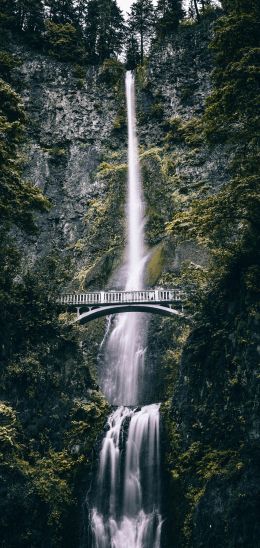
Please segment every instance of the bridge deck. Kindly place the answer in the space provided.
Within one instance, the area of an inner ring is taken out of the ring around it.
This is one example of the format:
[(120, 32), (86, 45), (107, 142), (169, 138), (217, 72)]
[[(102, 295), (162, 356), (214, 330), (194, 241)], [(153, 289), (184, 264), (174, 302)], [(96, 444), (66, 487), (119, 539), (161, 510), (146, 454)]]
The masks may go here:
[(116, 305), (121, 305), (125, 303), (129, 304), (136, 304), (134, 303), (145, 304), (149, 303), (152, 304), (168, 304), (181, 302), (185, 300), (186, 296), (182, 290), (178, 289), (155, 289), (153, 290), (127, 291), (108, 291), (92, 292), (76, 294), (64, 294), (59, 297), (58, 302), (63, 305), (97, 307), (102, 307), (109, 304)]

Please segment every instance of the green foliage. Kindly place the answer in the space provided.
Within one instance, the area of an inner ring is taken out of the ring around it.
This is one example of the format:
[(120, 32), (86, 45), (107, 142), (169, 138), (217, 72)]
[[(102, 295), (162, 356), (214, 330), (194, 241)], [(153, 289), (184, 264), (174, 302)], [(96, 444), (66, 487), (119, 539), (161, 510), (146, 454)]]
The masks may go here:
[(0, 8), (0, 23), (3, 32), (9, 32), (10, 29), (21, 33), (30, 45), (43, 49), (53, 56), (60, 60), (82, 63), (86, 61), (91, 64), (101, 63), (106, 59), (121, 53), (124, 36), (124, 21), (122, 13), (115, 0), (88, 0), (87, 4), (79, 0), (72, 2), (68, 0), (29, 0), (25, 2), (18, 0), (2, 0)]
[(69, 23), (61, 24), (57, 24), (52, 21), (46, 21), (46, 39), (50, 48), (49, 51), (53, 56), (59, 59), (66, 61), (83, 61), (84, 57), (84, 49), (83, 45), (80, 40), (80, 36), (77, 30), (73, 25)]
[(239, 18), (233, 15), (220, 19), (216, 27), (216, 36), (212, 46), (216, 54), (217, 66), (214, 72), (216, 87), (208, 101), (205, 117), (207, 136), (213, 140), (226, 138), (226, 139), (245, 143), (250, 151), (250, 143), (259, 125), (259, 118), (257, 114), (257, 105), (259, 92), (258, 87), (259, 69), (258, 26), (252, 15), (243, 15)]
[(105, 60), (120, 54), (122, 50), (124, 35), (124, 21), (122, 13), (115, 0), (89, 0), (87, 5), (86, 22), (86, 26), (84, 32), (86, 39), (86, 47), (88, 58), (91, 63), (103, 62)]
[(221, 0), (224, 9), (228, 12), (232, 12), (240, 15), (242, 13), (254, 13), (255, 15), (259, 14), (259, 4), (258, 0)]
[(99, 80), (109, 86), (114, 86), (123, 80), (124, 70), (122, 63), (121, 63), (115, 59), (106, 59), (102, 65), (99, 72)]
[(178, 539), (182, 546), (191, 546), (193, 542), (194, 518), (199, 511), (199, 506), (213, 482), (220, 480), (222, 484), (227, 486), (238, 483), (244, 470), (249, 463), (247, 453), (243, 445), (235, 447), (227, 444), (225, 448), (203, 443), (203, 436), (200, 441), (190, 441), (184, 445), (179, 427), (172, 420), (172, 412), (171, 405), (167, 402), (160, 407), (166, 429), (169, 443), (166, 457), (170, 475), (169, 479), (171, 492), (174, 499), (171, 503), (173, 508), (174, 530), (178, 532)]
[(86, 70), (82, 65), (76, 64), (75, 65), (73, 69), (73, 73), (74, 77), (80, 79), (84, 79), (86, 75)]
[[(201, 119), (184, 123), (178, 118), (169, 123), (166, 146), (173, 147), (184, 141), (187, 146), (203, 146), (212, 151), (225, 141), (231, 152), (228, 182), (205, 195), (189, 195), (167, 226), (170, 234), (177, 240), (195, 240), (209, 251), (209, 262), (206, 269), (191, 264), (182, 270), (180, 277), (182, 283), (193, 280), (195, 291), (192, 295), (195, 324), (180, 356), (172, 356), (172, 372), (181, 361), (180, 375), (176, 383), (173, 403), (162, 407), (169, 439), (167, 458), (172, 484), (171, 491), (174, 502), (172, 508), (172, 519), (178, 532), (177, 545), (192, 546), (198, 542), (198, 525), (201, 519), (204, 527), (208, 526), (207, 513), (213, 507), (217, 491), (222, 503), (221, 517), (212, 537), (220, 546), (222, 537), (221, 526), (229, 523), (231, 516), (239, 512), (243, 523), (243, 544), (255, 543), (256, 533), (252, 533), (247, 516), (254, 504), (254, 494), (247, 495), (243, 487), (257, 463), (255, 442), (245, 434), (252, 429), (258, 411), (253, 403), (257, 397), (255, 378), (259, 359), (256, 336), (259, 319), (259, 226), (260, 210), (258, 184), (259, 168), (256, 163), (257, 151), (257, 128), (259, 123), (256, 107), (258, 100), (258, 66), (256, 2), (222, 2), (228, 13), (217, 21), (212, 46), (215, 56), (215, 68), (213, 74), (213, 89), (207, 102), (205, 113)], [(237, 542), (227, 525), (224, 538)], [(238, 502), (243, 495), (242, 511)]]
[(18, 446), (16, 441), (18, 428), (17, 423), (17, 414), (13, 408), (5, 403), (0, 401), (0, 459), (4, 459), (3, 458), (6, 452), (15, 450)]
[(1, 193), (0, 204), (0, 211), (2, 222), (13, 222), (18, 225), (22, 226), (28, 230), (33, 230), (34, 226), (33, 217), (33, 209), (44, 211), (48, 208), (48, 202), (43, 196), (39, 189), (22, 179), (22, 162), (18, 152), (23, 138), (25, 119), (24, 108), (21, 99), (7, 83), (0, 79), (0, 100), (1, 104), (0, 113), (0, 130), (1, 134), (0, 145), (0, 163), (1, 167), (0, 184)]
[(156, 10), (157, 20), (156, 27), (157, 35), (161, 41), (166, 39), (164, 38), (171, 36), (175, 32), (180, 22), (184, 17), (185, 13), (183, 9), (181, 0), (159, 0), (157, 6)]
[(155, 285), (161, 275), (165, 260), (165, 251), (162, 245), (163, 244), (160, 244), (153, 249), (147, 265), (147, 283), (148, 287), (151, 287)]
[(197, 145), (198, 146), (202, 144), (205, 139), (204, 130), (203, 124), (201, 119), (193, 117), (183, 123), (182, 119), (179, 117), (175, 117), (165, 122), (165, 127), (168, 131), (165, 136), (164, 141), (167, 143), (174, 143), (172, 144), (184, 143), (191, 146)]
[[(93, 445), (102, 428), (108, 409), (106, 401), (93, 387), (93, 383), (76, 341), (74, 329), (59, 320), (59, 308), (54, 299), (58, 292), (58, 286), (66, 281), (66, 268), (54, 254), (37, 263), (34, 270), (25, 276), (20, 273), (18, 255), (9, 245), (2, 251), (6, 261), (0, 267), (1, 307), (1, 392), (3, 400), (0, 405), (0, 472), (2, 493), (8, 492), (8, 497), (1, 497), (1, 516), (0, 523), (1, 539), (11, 546), (22, 546), (30, 539), (30, 546), (36, 546), (44, 539), (54, 547), (74, 546), (75, 537), (78, 533), (78, 516), (91, 461), (90, 457)], [(14, 526), (10, 526), (16, 511), (18, 516)]]
[(26, 2), (21, 0), (2, 0), (1, 5), (1, 12), (0, 21), (5, 27), (28, 33), (36, 40), (44, 28), (44, 5), (42, 0), (26, 0)]
[(13, 55), (1, 49), (0, 54), (0, 73), (1, 77), (5, 79), (11, 76), (10, 75), (11, 70), (20, 64), (19, 60)]
[(96, 199), (90, 200), (87, 205), (87, 212), (85, 217), (85, 221), (87, 229), (87, 245), (91, 252), (88, 262), (84, 266), (77, 274), (77, 278), (82, 288), (106, 284), (109, 276), (121, 257), (122, 250), (124, 243), (122, 236), (124, 233), (124, 220), (125, 186), (127, 174), (127, 166), (123, 163), (118, 163), (118, 157), (112, 158), (109, 150), (109, 157), (110, 163), (104, 161), (99, 165), (97, 177), (101, 184), (106, 188), (105, 195)]
[(124, 130), (126, 127), (126, 123), (125, 112), (121, 111), (119, 111), (116, 116), (113, 124), (114, 130), (119, 131)]
[[(171, 191), (171, 181), (166, 175), (164, 171), (163, 156), (161, 149), (157, 148), (151, 148), (142, 153), (140, 157), (145, 198), (147, 204), (147, 214), (146, 235), (149, 245), (155, 245), (160, 242), (165, 233), (165, 221), (170, 218), (172, 211), (172, 204), (170, 199)], [(154, 173), (157, 173), (156, 181), (156, 185), (154, 179)]]
[[(54, 249), (51, 255), (35, 263), (34, 268), (22, 265), (14, 235), (11, 239), (9, 230), (18, 224), (20, 231), (36, 231), (34, 210), (44, 211), (49, 207), (49, 203), (39, 190), (22, 179), (23, 164), (20, 151), (24, 138), (26, 119), (21, 99), (7, 82), (0, 80), (1, 109), (0, 114), (0, 163), (1, 167), (0, 186), (1, 237), (0, 256), (0, 303), (1, 307), (0, 328), (1, 393), (0, 414), (0, 476), (1, 484), (0, 523), (0, 535), (3, 545), (17, 547), (31, 546), (35, 548), (43, 543), (55, 547), (74, 546), (79, 529), (78, 518), (90, 465), (90, 455), (97, 436), (102, 428), (107, 411), (107, 405), (104, 399), (93, 389), (94, 385), (77, 343), (75, 330), (59, 319), (60, 308), (54, 300), (68, 278), (69, 261), (60, 260), (58, 253)], [(9, 76), (15, 64), (12, 57), (3, 52), (4, 74)], [(48, 151), (54, 162), (63, 157), (67, 150), (54, 147)], [(86, 398), (83, 403), (79, 399), (83, 393)], [(84, 431), (79, 427), (84, 419)]]
[(129, 34), (126, 41), (126, 69), (129, 70), (133, 70), (139, 65), (140, 61), (140, 54), (138, 41), (133, 34)]
[(140, 45), (140, 53), (135, 54), (135, 58), (140, 55), (140, 61), (143, 65), (145, 51), (147, 51), (154, 28), (154, 9), (153, 4), (151, 0), (137, 0), (132, 4), (128, 20), (129, 36), (135, 38), (135, 43), (137, 46), (137, 41)]
[[(228, 272), (233, 270), (233, 263), (249, 264), (250, 260), (255, 264), (259, 247), (259, 217), (260, 207), (258, 193), (259, 170), (255, 160), (257, 153), (257, 128), (259, 121), (257, 114), (258, 92), (257, 79), (258, 75), (257, 24), (254, 17), (254, 13), (247, 9), (246, 13), (240, 10), (236, 14), (233, 7), (231, 13), (217, 21), (214, 39), (212, 46), (216, 55), (216, 67), (213, 74), (215, 86), (208, 100), (204, 117), (194, 125), (192, 120), (183, 125), (177, 120), (171, 133), (172, 137), (168, 136), (167, 141), (181, 135), (188, 144), (197, 144), (206, 138), (212, 142), (227, 140), (237, 147), (231, 165), (232, 178), (217, 194), (193, 202), (189, 208), (177, 214), (173, 222), (168, 225), (169, 231), (179, 232), (186, 237), (196, 238), (201, 243), (212, 250), (213, 256), (211, 275), (213, 285), (216, 278), (228, 276)], [(198, 140), (195, 136), (198, 131)]]
[(164, 113), (164, 107), (162, 103), (158, 102), (157, 102), (153, 104), (150, 111), (152, 117), (160, 121), (163, 119)]

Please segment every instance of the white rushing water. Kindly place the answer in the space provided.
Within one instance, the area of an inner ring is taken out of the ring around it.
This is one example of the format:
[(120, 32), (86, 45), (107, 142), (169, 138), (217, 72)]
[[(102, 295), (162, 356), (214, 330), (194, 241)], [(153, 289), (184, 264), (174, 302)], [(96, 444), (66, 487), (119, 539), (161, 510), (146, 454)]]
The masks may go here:
[[(110, 402), (115, 405), (136, 405), (142, 389), (146, 337), (144, 316), (138, 313), (119, 314), (115, 321), (114, 327), (107, 341), (105, 352), (106, 373), (103, 388), (105, 394)], [(127, 254), (126, 267), (127, 275), (125, 290), (138, 290), (144, 288), (144, 275), (146, 259), (144, 240), (144, 212), (143, 197), (140, 174), (136, 128), (135, 87), (134, 78), (131, 72), (126, 73), (126, 90), (128, 125), (128, 181), (127, 204)]]
[(92, 511), (92, 526), (95, 548), (159, 548), (162, 521), (159, 509), (160, 495), (160, 465), (159, 442), (159, 404), (153, 404), (136, 410), (125, 407), (119, 407), (110, 417), (108, 423), (109, 429), (104, 439), (100, 455), (96, 499), (96, 505)]
[[(106, 367), (106, 371), (103, 389), (110, 403), (120, 406), (109, 416), (108, 428), (101, 447), (94, 502), (91, 511), (91, 523), (94, 548), (159, 548), (162, 522), (160, 509), (159, 403), (136, 408), (142, 395), (142, 384), (144, 369), (146, 333), (144, 315), (136, 313), (118, 314), (110, 335), (109, 332), (110, 324), (101, 345)], [(125, 290), (138, 290), (144, 288), (144, 275), (146, 259), (144, 240), (144, 208), (138, 156), (138, 145), (136, 133), (135, 88), (134, 78), (131, 72), (126, 73), (126, 89), (128, 124), (128, 188), (127, 211), (127, 277)]]

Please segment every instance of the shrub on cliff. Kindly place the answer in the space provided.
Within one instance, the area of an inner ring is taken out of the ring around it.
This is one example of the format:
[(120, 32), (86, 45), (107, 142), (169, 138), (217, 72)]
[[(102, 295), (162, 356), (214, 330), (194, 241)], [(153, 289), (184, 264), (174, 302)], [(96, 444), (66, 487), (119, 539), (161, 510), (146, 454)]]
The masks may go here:
[(1, 168), (0, 181), (0, 206), (1, 222), (8, 221), (21, 225), (28, 230), (33, 229), (33, 210), (37, 209), (43, 212), (48, 206), (48, 201), (36, 187), (23, 180), (22, 175), (22, 161), (19, 151), (23, 138), (25, 119), (25, 114), (21, 98), (15, 92), (10, 85), (0, 79), (0, 153), (0, 164)]
[(64, 61), (72, 61), (83, 62), (85, 55), (85, 50), (83, 45), (82, 38), (78, 30), (75, 26), (69, 23), (61, 24), (57, 24), (50, 20), (45, 23), (46, 29), (46, 39), (49, 49), (49, 53), (58, 59)]

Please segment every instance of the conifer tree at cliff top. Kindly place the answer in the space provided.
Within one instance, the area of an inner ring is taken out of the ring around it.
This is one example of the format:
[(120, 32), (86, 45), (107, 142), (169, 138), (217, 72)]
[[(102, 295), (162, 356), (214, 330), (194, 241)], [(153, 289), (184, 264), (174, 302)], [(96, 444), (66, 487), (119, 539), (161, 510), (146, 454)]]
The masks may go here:
[(143, 62), (145, 50), (148, 45), (154, 30), (154, 9), (153, 4), (151, 0), (138, 0), (133, 3), (129, 16), (129, 26), (130, 34), (134, 36), (138, 40), (140, 47), (140, 58), (142, 64)]
[(115, 0), (89, 0), (87, 6), (85, 34), (87, 51), (90, 62), (101, 62), (108, 58), (115, 56), (121, 52), (123, 44), (124, 30), (124, 20), (123, 15)]
[(163, 38), (168, 35), (171, 35), (175, 31), (179, 24), (180, 20), (182, 20), (184, 16), (184, 11), (182, 7), (182, 0), (159, 0), (157, 6), (156, 12), (157, 20), (157, 32), (159, 37)]

